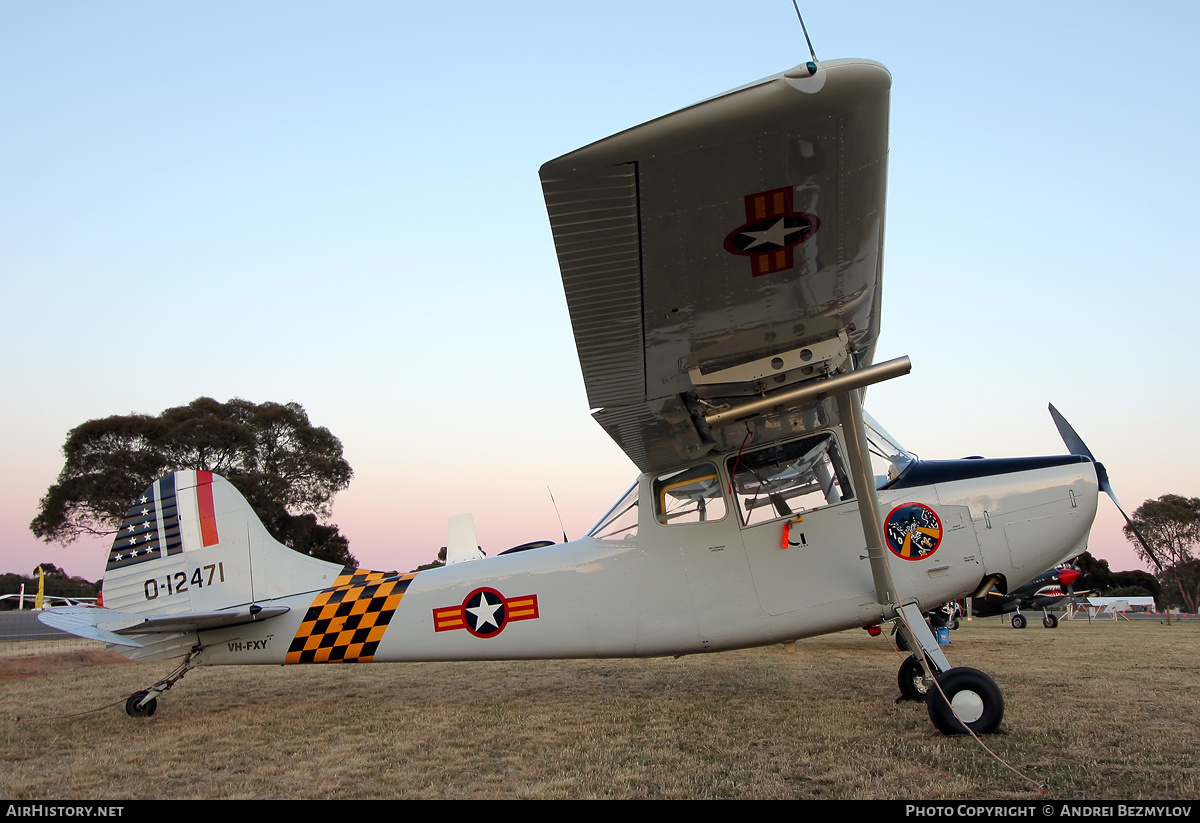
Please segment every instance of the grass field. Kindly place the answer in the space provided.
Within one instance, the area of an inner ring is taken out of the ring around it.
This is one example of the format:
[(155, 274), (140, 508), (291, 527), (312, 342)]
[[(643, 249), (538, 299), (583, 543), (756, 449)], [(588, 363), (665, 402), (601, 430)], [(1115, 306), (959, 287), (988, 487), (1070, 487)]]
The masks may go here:
[[(933, 730), (923, 705), (894, 702), (900, 654), (860, 630), (799, 642), (793, 655), (777, 647), (678, 659), (215, 668), (196, 670), (160, 700), (156, 716), (136, 721), (123, 713), (123, 698), (168, 673), (168, 664), (131, 664), (106, 653), (55, 650), (51, 640), (34, 656), (0, 658), (0, 701), (5, 717), (0, 744), (0, 796), (17, 799), (262, 798), (750, 798), (1035, 799), (1037, 783), (1048, 783), (1050, 799), (1200, 799), (1200, 620), (1169, 627), (1154, 622), (1066, 622), (1052, 631), (1035, 622), (1020, 632), (993, 618), (953, 632), (950, 662), (984, 669), (1000, 684), (1008, 707), (1001, 733), (984, 739), (1003, 764), (969, 738), (944, 737)], [(59, 718), (116, 702), (99, 712)]]

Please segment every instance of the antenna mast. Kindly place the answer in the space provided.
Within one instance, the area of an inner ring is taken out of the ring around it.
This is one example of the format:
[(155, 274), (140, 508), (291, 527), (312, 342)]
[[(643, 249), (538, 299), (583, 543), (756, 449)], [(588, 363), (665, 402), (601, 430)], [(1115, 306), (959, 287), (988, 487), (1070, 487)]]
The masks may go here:
[(799, 21), (811, 56), (812, 61), (814, 64), (818, 61), (810, 38), (809, 36), (796, 0), (792, 0)]

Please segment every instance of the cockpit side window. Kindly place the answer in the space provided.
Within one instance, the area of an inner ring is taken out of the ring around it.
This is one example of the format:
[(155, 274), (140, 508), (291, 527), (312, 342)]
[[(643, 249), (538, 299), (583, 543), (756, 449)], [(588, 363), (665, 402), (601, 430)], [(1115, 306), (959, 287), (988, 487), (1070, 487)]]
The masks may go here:
[(853, 497), (852, 487), (833, 435), (827, 432), (787, 443), (771, 445), (728, 458), (727, 466), (733, 479), (734, 496), (743, 523), (748, 526), (794, 515), (802, 511), (840, 502)]
[(655, 477), (652, 484), (656, 520), (663, 525), (676, 525), (721, 520), (726, 515), (726, 505), (719, 475), (715, 465), (707, 463)]

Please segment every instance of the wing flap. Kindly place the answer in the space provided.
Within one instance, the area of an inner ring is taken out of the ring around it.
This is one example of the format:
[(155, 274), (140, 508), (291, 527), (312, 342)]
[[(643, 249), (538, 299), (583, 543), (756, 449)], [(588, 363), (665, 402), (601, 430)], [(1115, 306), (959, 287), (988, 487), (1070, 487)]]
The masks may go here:
[(644, 398), (642, 343), (641, 266), (637, 212), (637, 168), (629, 163), (558, 177), (543, 177), (543, 186), (558, 253), (558, 257), (590, 406), (594, 408), (638, 402)]

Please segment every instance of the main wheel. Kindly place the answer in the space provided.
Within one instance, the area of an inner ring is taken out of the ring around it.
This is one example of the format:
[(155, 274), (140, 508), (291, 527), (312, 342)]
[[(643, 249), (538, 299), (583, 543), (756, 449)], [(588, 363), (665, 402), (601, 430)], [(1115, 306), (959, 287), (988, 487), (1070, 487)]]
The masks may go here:
[(955, 667), (937, 676), (938, 687), (931, 687), (927, 693), (926, 703), (930, 718), (936, 728), (946, 735), (967, 733), (964, 725), (977, 734), (990, 734), (997, 730), (1003, 718), (1004, 704), (1001, 692), (993, 680), (981, 671), (967, 667)]
[(897, 681), (903, 699), (924, 702), (927, 696), (928, 688), (925, 682), (925, 673), (916, 656), (908, 656), (900, 666)]
[(946, 626), (951, 630), (957, 630), (960, 626), (959, 619), (956, 617), (952, 617)]
[(1045, 628), (1056, 628), (1058, 624), (1058, 619), (1056, 615), (1048, 613), (1043, 619), (1043, 624)]
[(1014, 614), (1011, 620), (1012, 627), (1015, 629), (1022, 629), (1026, 627), (1026, 620), (1024, 616), (1020, 614)]
[(157, 706), (157, 699), (153, 698), (140, 707), (137, 704), (150, 692), (146, 691), (140, 691), (131, 695), (126, 701), (125, 708), (128, 715), (132, 717), (150, 717), (155, 713)]

